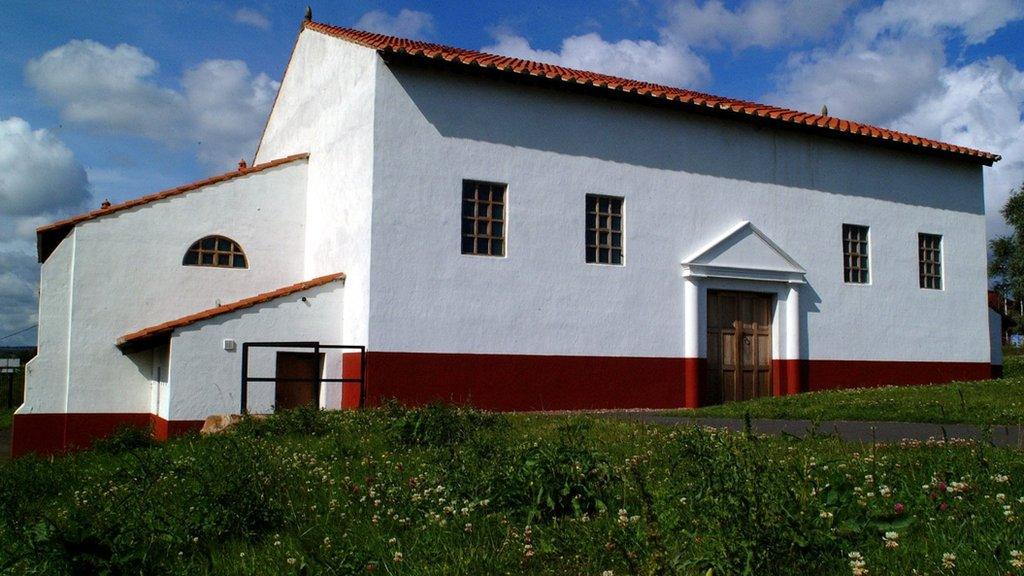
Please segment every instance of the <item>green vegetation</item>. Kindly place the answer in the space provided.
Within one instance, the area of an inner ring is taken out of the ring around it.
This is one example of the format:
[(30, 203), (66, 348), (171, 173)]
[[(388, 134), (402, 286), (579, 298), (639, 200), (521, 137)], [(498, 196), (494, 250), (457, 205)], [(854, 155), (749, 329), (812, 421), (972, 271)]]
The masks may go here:
[(330, 413), (301, 410), (261, 420), (246, 420), (223, 435), (153, 444), (145, 434), (126, 430), (87, 453), (51, 460), (26, 458), (0, 465), (0, 572), (19, 574), (553, 574), (614, 575), (637, 574), (867, 574), (944, 574), (1023, 574), (1024, 462), (1017, 451), (966, 442), (860, 446), (821, 436), (802, 439), (653, 426), (589, 416), (496, 415), (435, 405), (412, 411), (398, 408)]
[(0, 409), (0, 430), (5, 430), (11, 428), (14, 409)]
[(871, 388), (807, 393), (794, 396), (774, 397), (705, 407), (700, 409), (671, 411), (671, 415), (735, 418), (744, 418), (747, 413), (753, 418), (780, 419), (798, 419), (818, 421), (835, 420), (863, 420), (886, 421), (1020, 425), (1024, 421), (1024, 356), (1016, 355), (1005, 359), (1005, 378), (976, 382), (958, 382), (945, 385)]

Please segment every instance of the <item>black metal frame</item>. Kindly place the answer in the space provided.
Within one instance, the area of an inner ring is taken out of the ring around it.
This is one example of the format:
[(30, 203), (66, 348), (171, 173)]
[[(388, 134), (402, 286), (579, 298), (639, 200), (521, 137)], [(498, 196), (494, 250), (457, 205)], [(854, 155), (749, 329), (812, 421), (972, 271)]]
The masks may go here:
[(307, 382), (307, 379), (266, 377), (251, 377), (248, 372), (249, 348), (293, 348), (312, 349), (312, 353), (318, 358), (322, 350), (355, 350), (359, 352), (360, 358), (360, 372), (358, 378), (322, 378), (323, 368), (318, 362), (316, 372), (311, 380), (316, 383), (318, 392), (324, 382), (333, 383), (359, 383), (359, 408), (364, 406), (365, 389), (366, 347), (354, 345), (333, 345), (307, 341), (305, 342), (242, 342), (242, 359), (240, 405), (240, 411), (243, 415), (248, 412), (248, 386), (250, 382)]

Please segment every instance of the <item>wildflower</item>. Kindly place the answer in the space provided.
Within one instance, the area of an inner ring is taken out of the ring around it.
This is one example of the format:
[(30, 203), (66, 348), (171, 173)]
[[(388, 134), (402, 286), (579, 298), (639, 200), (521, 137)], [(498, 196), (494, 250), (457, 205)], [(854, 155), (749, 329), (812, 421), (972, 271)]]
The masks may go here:
[(951, 569), (955, 568), (956, 555), (951, 553), (944, 553), (942, 557), (942, 562), (943, 568), (947, 569)]
[(397, 541), (397, 539), (393, 537), (388, 540), (388, 544), (390, 545), (394, 545)]
[(879, 494), (883, 497), (887, 498), (891, 496), (892, 493), (891, 488), (886, 485), (882, 485), (879, 489)]
[(1012, 550), (1010, 553), (1011, 558), (1010, 565), (1014, 568), (1024, 568), (1024, 553), (1017, 550)]
[(998, 493), (995, 497), (996, 501), (1001, 503), (1005, 502), (1006, 498), (1006, 495), (1002, 493)]
[(604, 570), (601, 575), (602, 576), (614, 576), (614, 574), (613, 570)]
[(394, 554), (393, 558), (394, 562), (402, 562), (404, 557), (401, 551), (396, 551)]
[(627, 511), (624, 509), (619, 509), (618, 513), (618, 517), (617, 521), (620, 526), (625, 526), (629, 521), (629, 517)]
[(898, 532), (892, 531), (887, 531), (883, 537), (883, 540), (886, 548), (894, 549), (899, 547), (899, 536)]
[(904, 504), (900, 503), (896, 503), (893, 508), (894, 513), (898, 515), (904, 514), (905, 508)]
[(464, 527), (464, 531), (468, 533), (472, 532), (473, 530), (473, 525), (470, 523), (466, 523)]
[(833, 517), (833, 513), (828, 511), (823, 510), (819, 513), (819, 517), (822, 519), (826, 519), (826, 520), (834, 518)]
[(1006, 475), (999, 474), (992, 477), (993, 478), (991, 479), (997, 483), (1005, 483), (1009, 482), (1010, 478)]
[(286, 560), (289, 565), (293, 565), (296, 563), (296, 559), (292, 557), (290, 557)]
[(849, 559), (849, 564), (853, 576), (866, 576), (870, 573), (866, 567), (866, 564), (862, 556), (859, 552), (854, 551), (848, 554)]

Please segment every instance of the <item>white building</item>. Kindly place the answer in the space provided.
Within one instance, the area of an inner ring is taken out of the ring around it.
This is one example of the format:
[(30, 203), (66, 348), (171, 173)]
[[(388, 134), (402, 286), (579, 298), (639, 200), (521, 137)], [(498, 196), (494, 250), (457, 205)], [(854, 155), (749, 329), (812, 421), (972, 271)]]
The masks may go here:
[[(437, 399), (511, 410), (693, 406), (726, 400), (841, 387), (989, 378), (998, 349), (990, 344), (982, 170), (999, 156), (851, 122), (580, 71), (304, 22), (252, 167), (47, 225), (37, 232), (42, 270), (38, 356), (28, 365), (26, 401), (15, 417), (14, 452), (50, 452), (83, 445), (121, 423), (153, 424), (160, 436), (196, 428), (209, 414), (240, 411), (243, 365), (251, 377), (245, 404), (252, 412), (315, 401), (325, 408), (377, 403), (390, 397), (413, 403)], [(250, 348), (243, 363), (243, 343), (307, 342), (364, 346), (368, 353), (321, 349), (278, 346)]]

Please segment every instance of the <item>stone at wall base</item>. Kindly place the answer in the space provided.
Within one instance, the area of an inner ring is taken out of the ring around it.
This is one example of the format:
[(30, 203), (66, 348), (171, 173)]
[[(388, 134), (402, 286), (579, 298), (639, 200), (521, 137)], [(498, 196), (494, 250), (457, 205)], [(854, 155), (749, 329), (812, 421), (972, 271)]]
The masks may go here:
[[(203, 435), (209, 435), (221, 433), (242, 420), (243, 416), (239, 414), (218, 414), (207, 417), (200, 432)], [(257, 414), (249, 416), (255, 419), (262, 419), (266, 417), (265, 415)]]

